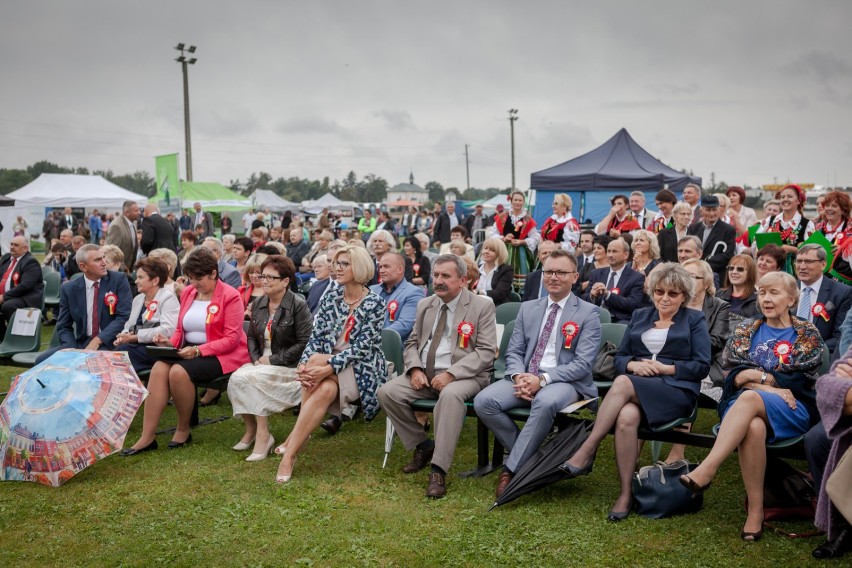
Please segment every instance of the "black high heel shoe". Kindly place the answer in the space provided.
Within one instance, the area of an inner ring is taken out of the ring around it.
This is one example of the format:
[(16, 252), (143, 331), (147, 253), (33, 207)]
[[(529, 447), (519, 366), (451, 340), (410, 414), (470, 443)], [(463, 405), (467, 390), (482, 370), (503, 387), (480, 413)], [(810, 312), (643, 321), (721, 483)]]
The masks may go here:
[(205, 407), (217, 404), (221, 398), (222, 394), (221, 390), (211, 401), (207, 402), (199, 402), (199, 406), (201, 407)]
[(611, 522), (619, 522), (629, 517), (631, 513), (634, 506), (633, 500), (631, 500), (626, 511), (617, 512), (612, 509), (609, 512), (607, 516), (607, 520)]
[(121, 450), (120, 455), (123, 457), (128, 457), (136, 455), (144, 452), (153, 451), (158, 449), (158, 444), (155, 438), (151, 443), (146, 446), (142, 448), (137, 449), (129, 448)]
[(186, 440), (182, 442), (175, 442), (174, 440), (170, 441), (167, 447), (169, 449), (175, 449), (180, 448), (192, 443), (192, 434), (190, 433)]
[(760, 530), (756, 532), (751, 532), (741, 531), (740, 535), (742, 540), (746, 542), (757, 542), (762, 538), (763, 534), (763, 525)]
[(702, 486), (699, 485), (687, 475), (681, 475), (679, 478), (680, 483), (692, 492), (693, 496), (697, 496), (705, 492), (710, 486), (712, 482), (708, 482), (706, 485)]

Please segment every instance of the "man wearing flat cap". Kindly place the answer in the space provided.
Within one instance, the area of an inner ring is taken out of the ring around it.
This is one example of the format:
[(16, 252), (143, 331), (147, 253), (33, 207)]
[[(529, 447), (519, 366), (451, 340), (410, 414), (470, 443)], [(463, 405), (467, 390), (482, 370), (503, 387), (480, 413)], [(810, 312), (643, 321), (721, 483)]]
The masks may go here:
[(687, 234), (697, 236), (702, 242), (702, 259), (708, 262), (714, 272), (719, 275), (720, 281), (724, 281), (723, 277), (728, 263), (735, 253), (735, 243), (736, 233), (734, 228), (728, 224), (720, 220), (720, 206), (718, 196), (710, 194), (706, 194), (701, 197), (701, 221), (692, 224), (688, 229)]

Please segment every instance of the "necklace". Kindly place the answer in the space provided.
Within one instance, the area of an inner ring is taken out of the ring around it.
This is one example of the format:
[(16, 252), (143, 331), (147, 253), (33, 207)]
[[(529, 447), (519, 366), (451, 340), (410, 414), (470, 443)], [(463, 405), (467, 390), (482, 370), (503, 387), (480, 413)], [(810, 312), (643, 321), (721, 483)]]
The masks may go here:
[(345, 292), (344, 293), (343, 297), (344, 301), (347, 305), (351, 307), (356, 304), (363, 298), (365, 294), (364, 295), (365, 289), (364, 291), (363, 287), (358, 297), (354, 300), (350, 302), (346, 297)]

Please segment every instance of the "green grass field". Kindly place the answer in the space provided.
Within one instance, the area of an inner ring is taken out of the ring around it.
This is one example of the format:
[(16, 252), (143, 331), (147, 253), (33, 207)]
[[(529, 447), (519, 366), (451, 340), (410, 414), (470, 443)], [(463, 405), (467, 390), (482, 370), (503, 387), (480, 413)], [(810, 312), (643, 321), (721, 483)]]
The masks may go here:
[[(454, 473), (476, 466), (476, 427), (472, 418), (466, 422), (444, 500), (425, 499), (426, 472), (406, 476), (398, 471), (410, 458), (397, 439), (386, 470), (381, 469), (385, 424), (383, 413), (373, 423), (349, 422), (334, 438), (318, 429), (297, 463), (292, 483), (278, 487), (274, 482), (278, 459), (246, 463), (247, 453), (230, 450), (242, 434), (242, 422), (231, 419), (194, 430), (194, 444), (179, 450), (165, 450), (170, 434), (159, 436), (161, 450), (130, 458), (111, 455), (57, 489), (19, 481), (0, 484), (0, 566), (153, 566), (436, 566), (805, 566), (814, 563), (809, 552), (823, 541), (821, 537), (793, 540), (771, 533), (755, 544), (742, 543), (738, 535), (745, 517), (742, 506), (744, 494), (735, 457), (728, 461), (706, 496), (704, 509), (698, 514), (654, 521), (634, 516), (617, 525), (604, 518), (618, 491), (611, 438), (601, 447), (594, 472), (588, 477), (562, 482), (490, 512), (496, 475), (475, 479), (459, 479)], [(296, 419), (288, 411), (270, 420), (275, 438), (283, 441)], [(202, 419), (231, 414), (225, 396), (219, 405), (201, 409)], [(0, 391), (6, 391), (17, 368), (0, 368)], [(704, 410), (698, 429), (706, 431), (716, 420), (715, 414)], [(141, 426), (141, 410), (128, 436), (128, 446), (138, 437)], [(171, 406), (162, 419), (162, 428), (176, 423)], [(687, 449), (689, 459), (701, 460), (705, 450)], [(786, 524), (789, 529), (812, 530), (807, 523)], [(849, 565), (847, 558), (820, 565)], [(646, 446), (642, 462), (649, 463), (650, 453)], [(45, 346), (53, 328), (45, 328)]]

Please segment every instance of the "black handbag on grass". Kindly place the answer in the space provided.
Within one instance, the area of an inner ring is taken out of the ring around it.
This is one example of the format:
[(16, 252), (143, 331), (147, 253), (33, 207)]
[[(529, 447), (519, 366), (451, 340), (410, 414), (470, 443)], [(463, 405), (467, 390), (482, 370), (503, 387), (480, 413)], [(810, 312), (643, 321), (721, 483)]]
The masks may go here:
[(703, 493), (693, 497), (692, 492), (679, 482), (680, 475), (687, 475), (699, 465), (685, 460), (680, 460), (669, 464), (660, 461), (654, 465), (642, 467), (633, 477), (632, 488), (634, 501), (637, 514), (649, 518), (664, 518), (676, 515), (697, 512), (703, 506)]

